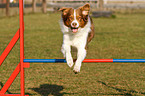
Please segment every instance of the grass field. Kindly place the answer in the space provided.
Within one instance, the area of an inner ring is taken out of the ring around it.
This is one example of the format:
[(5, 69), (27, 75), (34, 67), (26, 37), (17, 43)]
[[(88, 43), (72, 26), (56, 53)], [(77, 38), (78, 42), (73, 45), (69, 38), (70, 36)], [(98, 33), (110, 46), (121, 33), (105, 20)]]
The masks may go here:
[[(31, 64), (29, 69), (25, 69), (25, 82), (26, 94), (33, 96), (97, 96), (107, 95), (112, 96), (116, 95), (119, 96), (138, 96), (145, 95), (145, 64), (141, 63), (90, 63), (86, 63), (82, 65), (81, 72), (77, 75), (73, 73), (71, 69), (65, 64)], [(116, 14), (116, 18), (93, 18), (94, 23), (96, 32), (95, 37), (89, 45), (88, 53), (86, 58), (111, 59), (145, 59), (145, 14)], [(59, 24), (60, 14), (56, 13), (54, 14), (29, 14), (25, 15), (24, 19), (25, 23), (25, 57), (29, 59), (34, 58), (34, 59), (39, 58), (64, 58), (60, 50), (62, 42), (62, 34), (60, 30)], [(9, 17), (0, 18), (0, 55), (3, 51), (18, 29), (19, 19), (18, 15), (13, 17)], [(19, 62), (19, 42), (18, 42), (0, 67), (0, 90)], [(9, 89), (6, 93), (20, 93), (20, 74), (18, 76)]]

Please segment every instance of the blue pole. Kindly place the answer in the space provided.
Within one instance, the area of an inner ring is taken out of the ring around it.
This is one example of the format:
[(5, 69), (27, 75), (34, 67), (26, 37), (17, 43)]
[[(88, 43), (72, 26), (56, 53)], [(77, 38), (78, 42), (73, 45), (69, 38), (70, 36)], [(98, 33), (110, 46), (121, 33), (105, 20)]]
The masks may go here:
[(24, 59), (24, 62), (35, 63), (66, 63), (66, 60), (64, 59)]
[(145, 59), (113, 59), (113, 62), (117, 62), (120, 63), (118, 62), (122, 63), (120, 62), (125, 63), (143, 63), (144, 62), (145, 64)]
[[(112, 62), (116, 63), (114, 62), (119, 63), (145, 63), (145, 59), (107, 59), (108, 60), (106, 61), (106, 59), (85, 59), (83, 62), (87, 63), (91, 63), (92, 62), (93, 63), (102, 62), (106, 63), (104, 62), (110, 62), (110, 63)], [(24, 62), (35, 63), (66, 63), (66, 60), (64, 59), (24, 59)]]

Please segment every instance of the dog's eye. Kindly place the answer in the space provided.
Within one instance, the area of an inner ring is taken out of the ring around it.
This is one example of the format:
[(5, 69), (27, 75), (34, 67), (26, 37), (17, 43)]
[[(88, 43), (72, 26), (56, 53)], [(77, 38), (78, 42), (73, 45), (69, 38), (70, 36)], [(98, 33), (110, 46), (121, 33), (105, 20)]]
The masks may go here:
[(81, 15), (80, 17), (79, 15), (78, 20), (81, 21), (82, 19)]
[(73, 19), (72, 17), (68, 17), (68, 18), (71, 22)]

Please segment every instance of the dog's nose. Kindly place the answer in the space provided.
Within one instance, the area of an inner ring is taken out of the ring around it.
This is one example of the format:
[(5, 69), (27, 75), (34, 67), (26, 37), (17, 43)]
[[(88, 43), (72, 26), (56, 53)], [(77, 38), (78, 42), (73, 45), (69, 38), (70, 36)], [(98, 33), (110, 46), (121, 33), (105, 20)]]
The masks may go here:
[(75, 23), (74, 21), (72, 24), (72, 27), (76, 27), (77, 25), (76, 21)]

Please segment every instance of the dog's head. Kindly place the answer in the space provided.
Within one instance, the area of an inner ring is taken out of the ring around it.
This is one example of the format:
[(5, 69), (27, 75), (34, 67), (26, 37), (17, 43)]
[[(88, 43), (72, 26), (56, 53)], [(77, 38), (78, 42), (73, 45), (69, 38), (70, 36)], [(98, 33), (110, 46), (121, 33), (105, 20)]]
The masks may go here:
[(62, 11), (62, 16), (64, 24), (71, 29), (72, 32), (74, 33), (78, 32), (79, 27), (80, 28), (82, 28), (87, 24), (88, 20), (88, 17), (90, 9), (90, 4), (86, 3), (88, 4), (83, 5), (85, 6), (80, 7), (77, 9), (62, 7), (64, 8), (60, 8), (60, 11)]

